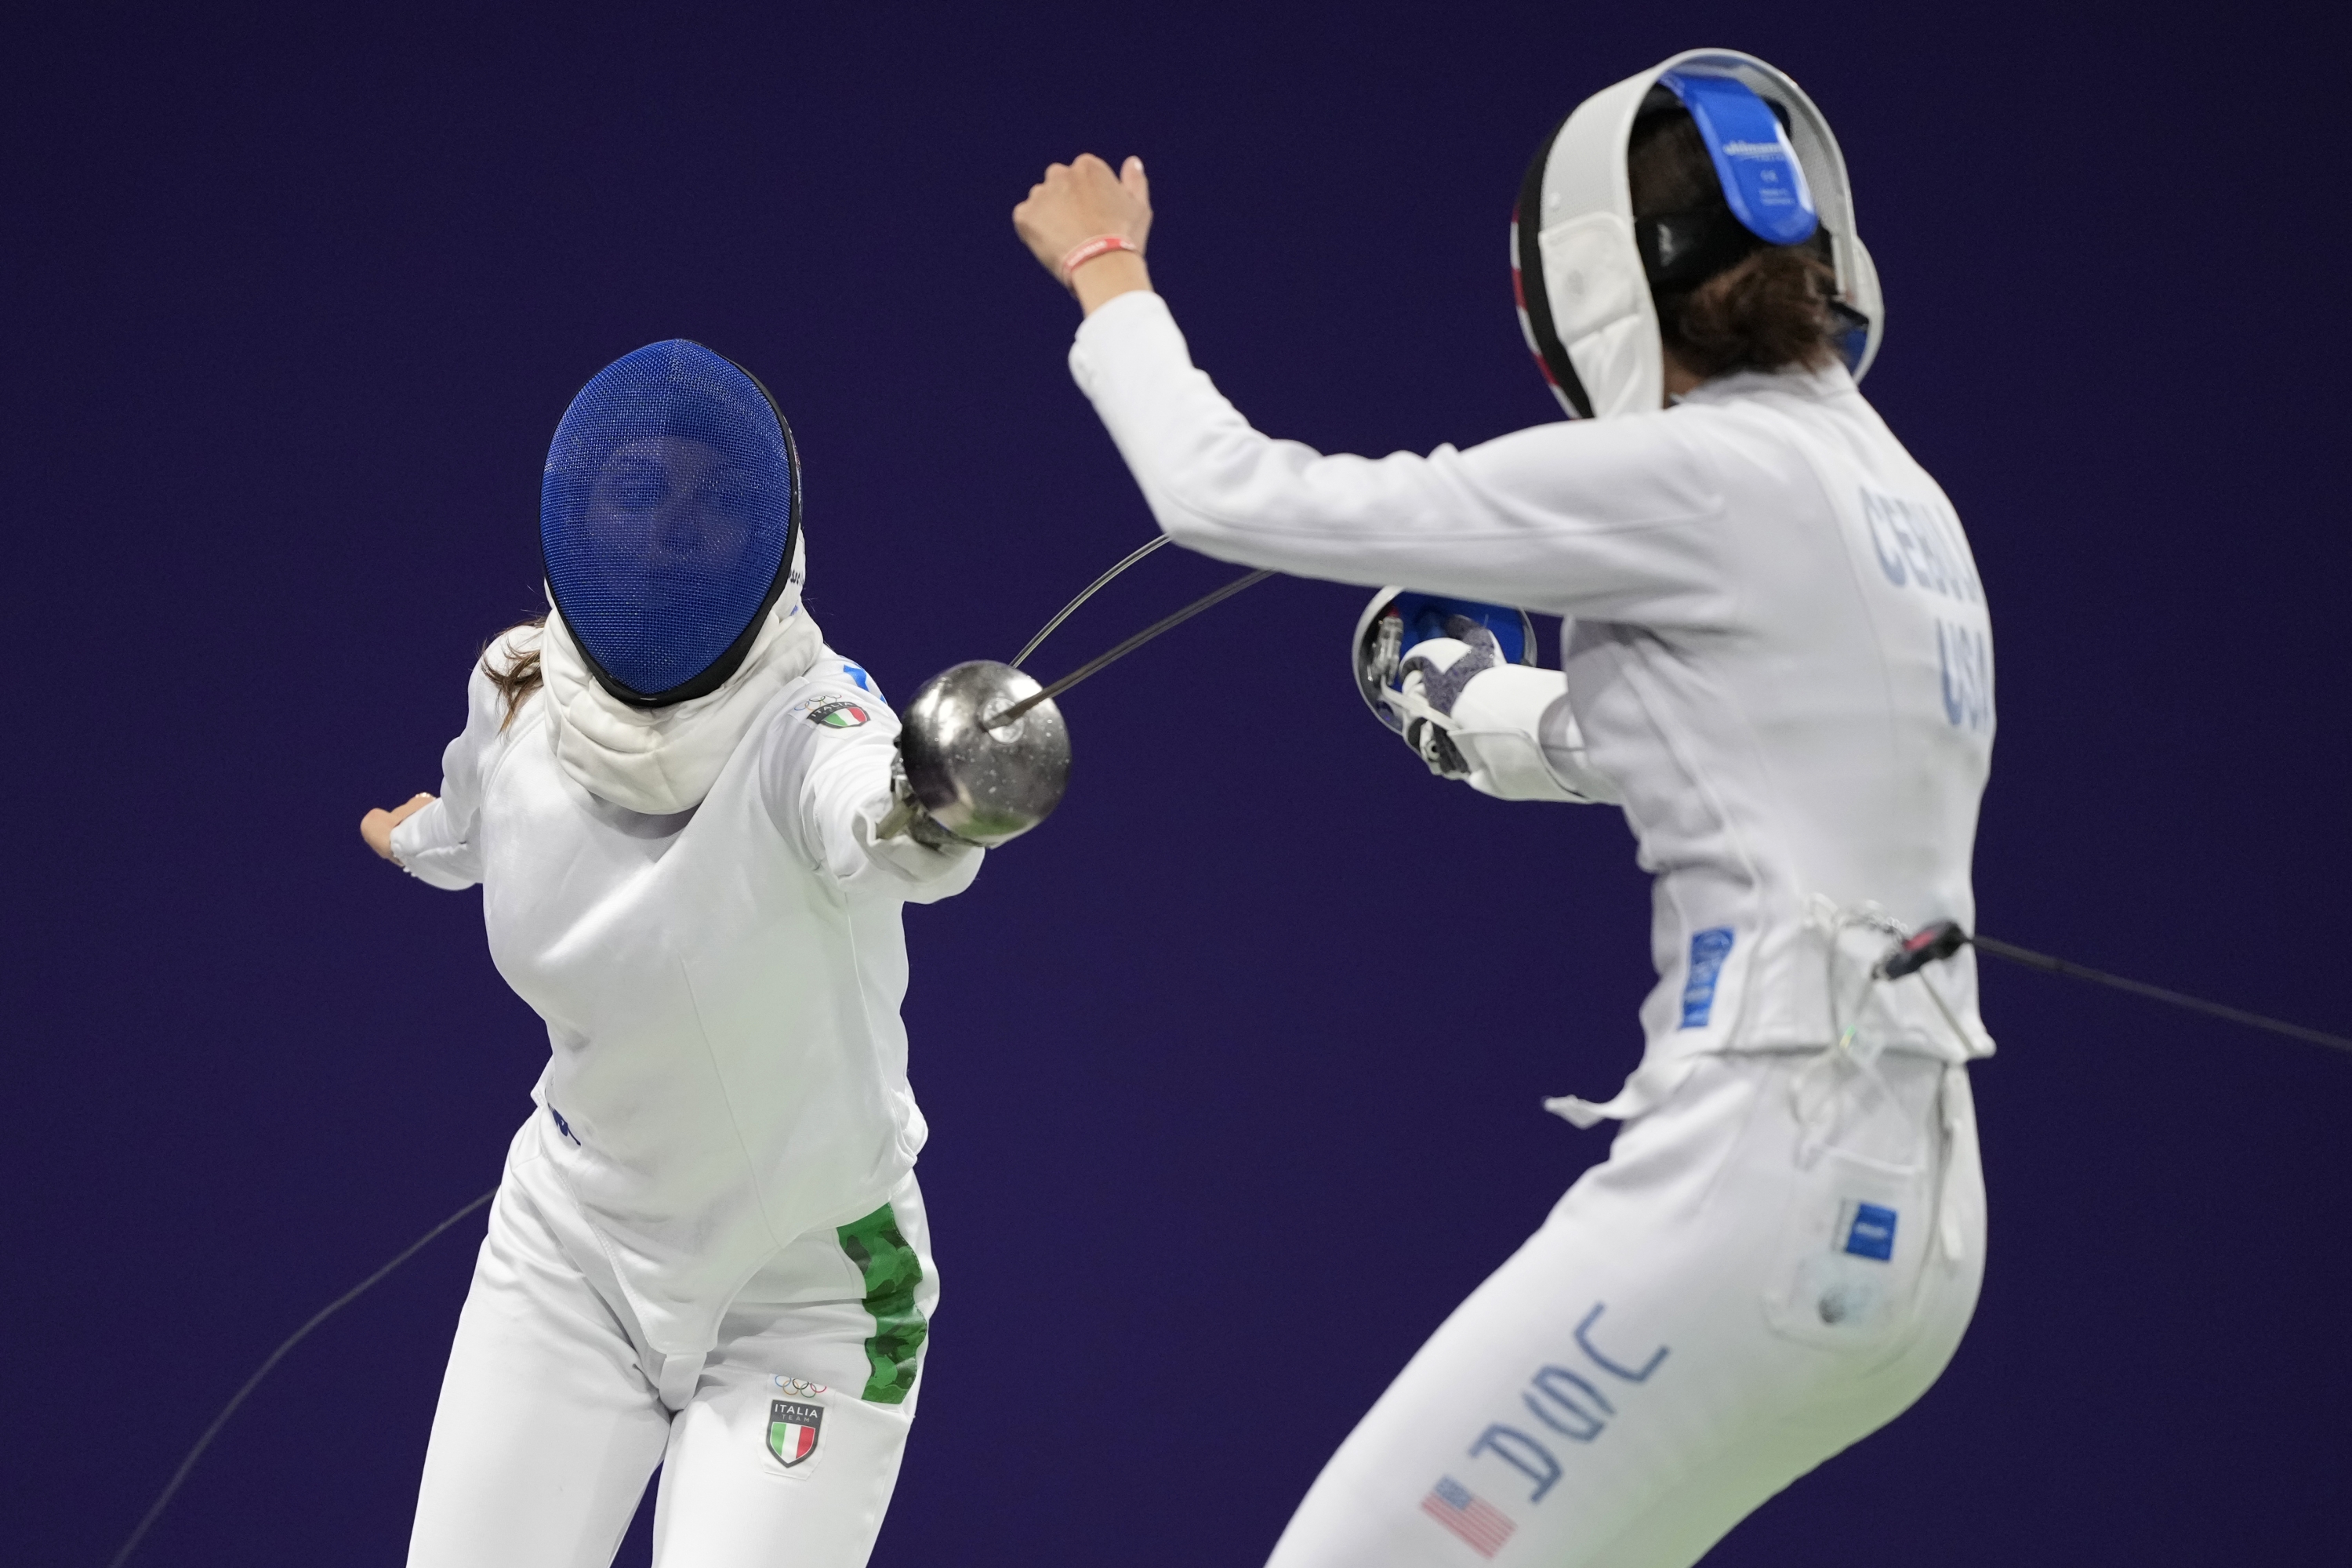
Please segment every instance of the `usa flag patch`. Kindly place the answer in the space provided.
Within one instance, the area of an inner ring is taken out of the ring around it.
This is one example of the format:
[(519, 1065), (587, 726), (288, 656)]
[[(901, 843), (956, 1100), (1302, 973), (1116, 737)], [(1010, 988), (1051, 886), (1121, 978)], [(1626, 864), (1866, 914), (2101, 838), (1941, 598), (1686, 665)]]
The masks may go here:
[(1514, 1532), (1517, 1525), (1499, 1510), (1479, 1499), (1449, 1476), (1441, 1479), (1422, 1501), (1421, 1510), (1454, 1532), (1482, 1556), (1491, 1559)]

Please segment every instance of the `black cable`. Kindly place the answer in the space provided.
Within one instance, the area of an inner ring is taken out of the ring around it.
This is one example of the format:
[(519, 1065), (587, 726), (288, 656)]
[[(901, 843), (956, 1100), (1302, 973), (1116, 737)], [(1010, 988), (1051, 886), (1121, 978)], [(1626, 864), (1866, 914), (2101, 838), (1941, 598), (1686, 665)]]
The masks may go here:
[(1186, 620), (1276, 574), (1273, 569), (1262, 569), (1235, 579), (1148, 627), (1038, 691), (982, 720), (984, 728), (994, 729), (1009, 723), (1040, 704), (1083, 681), (1104, 668)]
[(1013, 668), (1021, 668), (1042, 643), (1078, 608), (1102, 588), (1134, 564), (1171, 542), (1165, 534), (1156, 537), (1124, 558), (1101, 575), (1066, 605), (1037, 632), (1011, 662)]
[(1980, 935), (1969, 937), (1970, 944), (1986, 952), (2021, 965), (2105, 985), (2200, 1013), (2351, 1053), (2352, 1038), (2320, 1031), (2304, 1026), (2255, 1014), (2084, 966)]
[(1898, 978), (1948, 957), (1965, 944), (2021, 966), (2097, 984), (2195, 1012), (2347, 1052), (2352, 1052), (2352, 1038), (2260, 1015), (2105, 972), (1979, 934), (1968, 933), (1953, 921), (1938, 921), (1907, 938), (1877, 966), (1882, 978)]
[(383, 1279), (439, 1236), (491, 1201), (498, 1190), (493, 1187), (438, 1224), (355, 1287), (311, 1317), (270, 1354), (205, 1430), (131, 1534), (111, 1561), (109, 1568), (122, 1568), (192, 1470), (194, 1464), (238, 1407), (283, 1357), (314, 1330)]

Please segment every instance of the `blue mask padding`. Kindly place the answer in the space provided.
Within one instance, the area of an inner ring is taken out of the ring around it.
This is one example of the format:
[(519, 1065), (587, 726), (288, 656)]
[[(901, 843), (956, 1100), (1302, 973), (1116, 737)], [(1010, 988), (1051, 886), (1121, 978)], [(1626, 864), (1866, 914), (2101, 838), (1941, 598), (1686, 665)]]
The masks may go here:
[(1807, 182), (1783, 128), (1769, 106), (1744, 82), (1727, 77), (1667, 72), (1658, 79), (1685, 104), (1708, 150), (1731, 211), (1746, 228), (1769, 244), (1783, 246), (1802, 243), (1816, 232), (1818, 217)]
[(766, 603), (791, 547), (793, 489), (791, 451), (778, 416), (761, 385), (740, 368), (701, 344), (680, 339), (643, 347), (603, 369), (576, 396), (559, 426), (548, 456), (542, 488), (542, 546), (550, 587), (573, 637), (604, 672), (643, 697), (658, 697), (704, 674), (743, 635)]
[(1839, 336), (1837, 341), (1839, 353), (1842, 362), (1850, 373), (1858, 373), (1868, 346), (1869, 329), (1865, 323), (1850, 327)]
[(1402, 652), (1409, 653), (1415, 645), (1432, 638), (1453, 636), (1447, 626), (1454, 616), (1465, 617), (1488, 628), (1496, 637), (1505, 661), (1516, 664), (1533, 663), (1533, 650), (1528, 647), (1528, 624), (1520, 609), (1497, 605), (1441, 597), (1415, 592), (1401, 593), (1392, 603), (1402, 622)]

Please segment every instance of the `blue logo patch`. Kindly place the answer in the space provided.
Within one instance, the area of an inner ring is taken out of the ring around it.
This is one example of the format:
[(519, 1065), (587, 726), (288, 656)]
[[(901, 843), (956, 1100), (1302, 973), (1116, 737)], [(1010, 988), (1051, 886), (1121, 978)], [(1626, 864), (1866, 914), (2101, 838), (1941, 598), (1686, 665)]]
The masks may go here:
[(1701, 1028), (1708, 1024), (1720, 970), (1734, 944), (1735, 937), (1731, 928), (1720, 927), (1699, 931), (1692, 936), (1688, 972), (1682, 997), (1681, 1029)]
[(1878, 1205), (1857, 1203), (1853, 1206), (1843, 1247), (1844, 1253), (1882, 1261), (1891, 1261), (1898, 1216), (1896, 1211)]

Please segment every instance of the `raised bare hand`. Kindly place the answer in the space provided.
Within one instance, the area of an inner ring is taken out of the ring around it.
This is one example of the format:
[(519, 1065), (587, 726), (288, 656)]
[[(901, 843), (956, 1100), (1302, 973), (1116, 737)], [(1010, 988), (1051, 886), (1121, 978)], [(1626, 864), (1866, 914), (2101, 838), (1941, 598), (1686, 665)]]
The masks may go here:
[[(1012, 214), (1016, 232), (1049, 273), (1073, 289), (1089, 312), (1109, 297), (1151, 285), (1140, 254), (1153, 220), (1148, 181), (1140, 158), (1130, 156), (1117, 174), (1101, 157), (1084, 153), (1068, 164), (1054, 163)], [(1062, 260), (1085, 241), (1103, 236), (1118, 236), (1134, 243), (1138, 252), (1113, 251), (1084, 264), (1066, 279), (1062, 275)]]
[(394, 859), (391, 840), (394, 828), (436, 798), (430, 794), (419, 793), (397, 807), (387, 810), (381, 808), (372, 809), (363, 816), (361, 830), (363, 839), (380, 857), (388, 860)]

